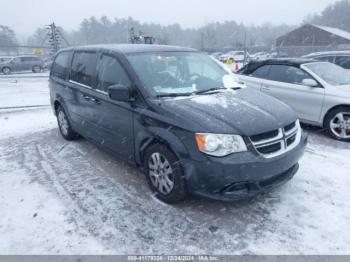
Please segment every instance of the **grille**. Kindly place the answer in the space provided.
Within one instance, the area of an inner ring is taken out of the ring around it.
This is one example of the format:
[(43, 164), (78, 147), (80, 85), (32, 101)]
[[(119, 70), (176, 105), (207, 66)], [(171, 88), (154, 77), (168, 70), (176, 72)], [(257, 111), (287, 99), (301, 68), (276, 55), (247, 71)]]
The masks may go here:
[(255, 135), (250, 137), (250, 139), (257, 152), (266, 158), (270, 158), (275, 157), (293, 149), (299, 144), (301, 137), (301, 129), (300, 124), (298, 119), (297, 121), (290, 124), (282, 128), (261, 134)]
[(284, 131), (288, 133), (289, 132), (292, 130), (296, 127), (296, 122), (294, 122), (284, 127)]
[(279, 131), (278, 130), (274, 130), (274, 131), (267, 132), (265, 133), (252, 136), (250, 138), (253, 142), (257, 142), (263, 140), (269, 139), (274, 137), (277, 136)]
[(281, 148), (281, 143), (273, 143), (275, 144), (268, 145), (263, 147), (257, 148), (257, 151), (262, 154), (270, 154), (280, 150)]

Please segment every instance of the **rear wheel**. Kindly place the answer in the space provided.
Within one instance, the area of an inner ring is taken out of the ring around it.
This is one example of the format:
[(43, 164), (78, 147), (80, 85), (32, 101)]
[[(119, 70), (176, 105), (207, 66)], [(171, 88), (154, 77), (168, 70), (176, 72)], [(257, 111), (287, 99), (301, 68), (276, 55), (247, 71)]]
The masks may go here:
[(6, 75), (12, 74), (11, 73), (11, 69), (9, 67), (5, 67), (2, 69), (2, 73)]
[(144, 159), (144, 169), (149, 185), (153, 192), (155, 192), (156, 197), (162, 201), (170, 204), (182, 202), (187, 196), (186, 186), (185, 181), (184, 174), (181, 166), (177, 158), (173, 152), (164, 145), (160, 144), (154, 144), (149, 147), (146, 151)]
[(40, 66), (34, 66), (32, 69), (33, 72), (36, 73), (40, 73), (42, 69)]
[(79, 134), (75, 132), (72, 128), (64, 109), (60, 106), (59, 105), (56, 111), (57, 115), (57, 119), (60, 132), (64, 139), (68, 140), (69, 141), (76, 139), (79, 137)]
[(334, 138), (338, 140), (346, 142), (350, 142), (350, 108), (346, 107), (341, 107), (333, 110), (328, 113), (327, 116), (325, 120), (325, 128), (326, 128), (329, 135)]

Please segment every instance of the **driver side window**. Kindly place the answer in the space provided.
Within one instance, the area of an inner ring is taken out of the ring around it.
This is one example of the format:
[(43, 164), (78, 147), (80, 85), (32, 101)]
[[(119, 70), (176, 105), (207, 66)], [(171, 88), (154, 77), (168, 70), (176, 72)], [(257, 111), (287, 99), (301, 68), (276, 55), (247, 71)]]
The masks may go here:
[(293, 66), (279, 65), (272, 65), (270, 70), (269, 79), (275, 81), (287, 83), (292, 84), (302, 85), (303, 80), (306, 79), (313, 79), (313, 77), (299, 68)]
[(97, 84), (96, 86), (97, 90), (103, 91), (104, 92), (108, 92), (108, 88), (113, 85), (123, 85), (127, 87), (131, 86), (131, 82), (125, 71), (117, 60), (117, 59), (109, 55), (102, 55), (98, 67)]

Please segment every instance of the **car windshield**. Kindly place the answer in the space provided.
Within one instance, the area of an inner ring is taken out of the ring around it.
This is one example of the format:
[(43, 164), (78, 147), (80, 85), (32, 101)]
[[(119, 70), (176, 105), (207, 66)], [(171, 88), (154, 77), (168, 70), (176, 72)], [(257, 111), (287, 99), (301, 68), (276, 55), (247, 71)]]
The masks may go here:
[(350, 74), (349, 70), (346, 70), (334, 64), (326, 62), (320, 62), (318, 63), (314, 63), (306, 64), (305, 66), (322, 79), (326, 82), (331, 85), (339, 86), (344, 85), (350, 85)]
[(199, 52), (162, 52), (160, 53), (145, 53), (128, 55), (128, 59), (143, 83), (153, 97), (170, 96), (179, 96), (195, 94), (223, 88), (224, 86), (224, 77), (228, 73), (222, 68), (207, 55)]

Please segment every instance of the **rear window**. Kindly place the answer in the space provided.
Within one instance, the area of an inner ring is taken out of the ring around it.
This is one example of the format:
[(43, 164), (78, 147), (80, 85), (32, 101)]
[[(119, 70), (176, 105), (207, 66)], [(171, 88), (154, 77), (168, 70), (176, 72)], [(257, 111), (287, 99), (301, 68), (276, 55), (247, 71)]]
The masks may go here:
[(72, 52), (62, 52), (58, 54), (55, 60), (52, 65), (51, 70), (51, 75), (57, 77), (61, 79), (66, 79), (66, 78), (68, 71), (69, 66), (68, 65), (69, 60), (71, 53)]
[(80, 52), (75, 52), (73, 57), (71, 73), (70, 79), (74, 81), (85, 85), (90, 87), (94, 87), (95, 77), (96, 72), (97, 54), (94, 52), (88, 52), (78, 51)]

